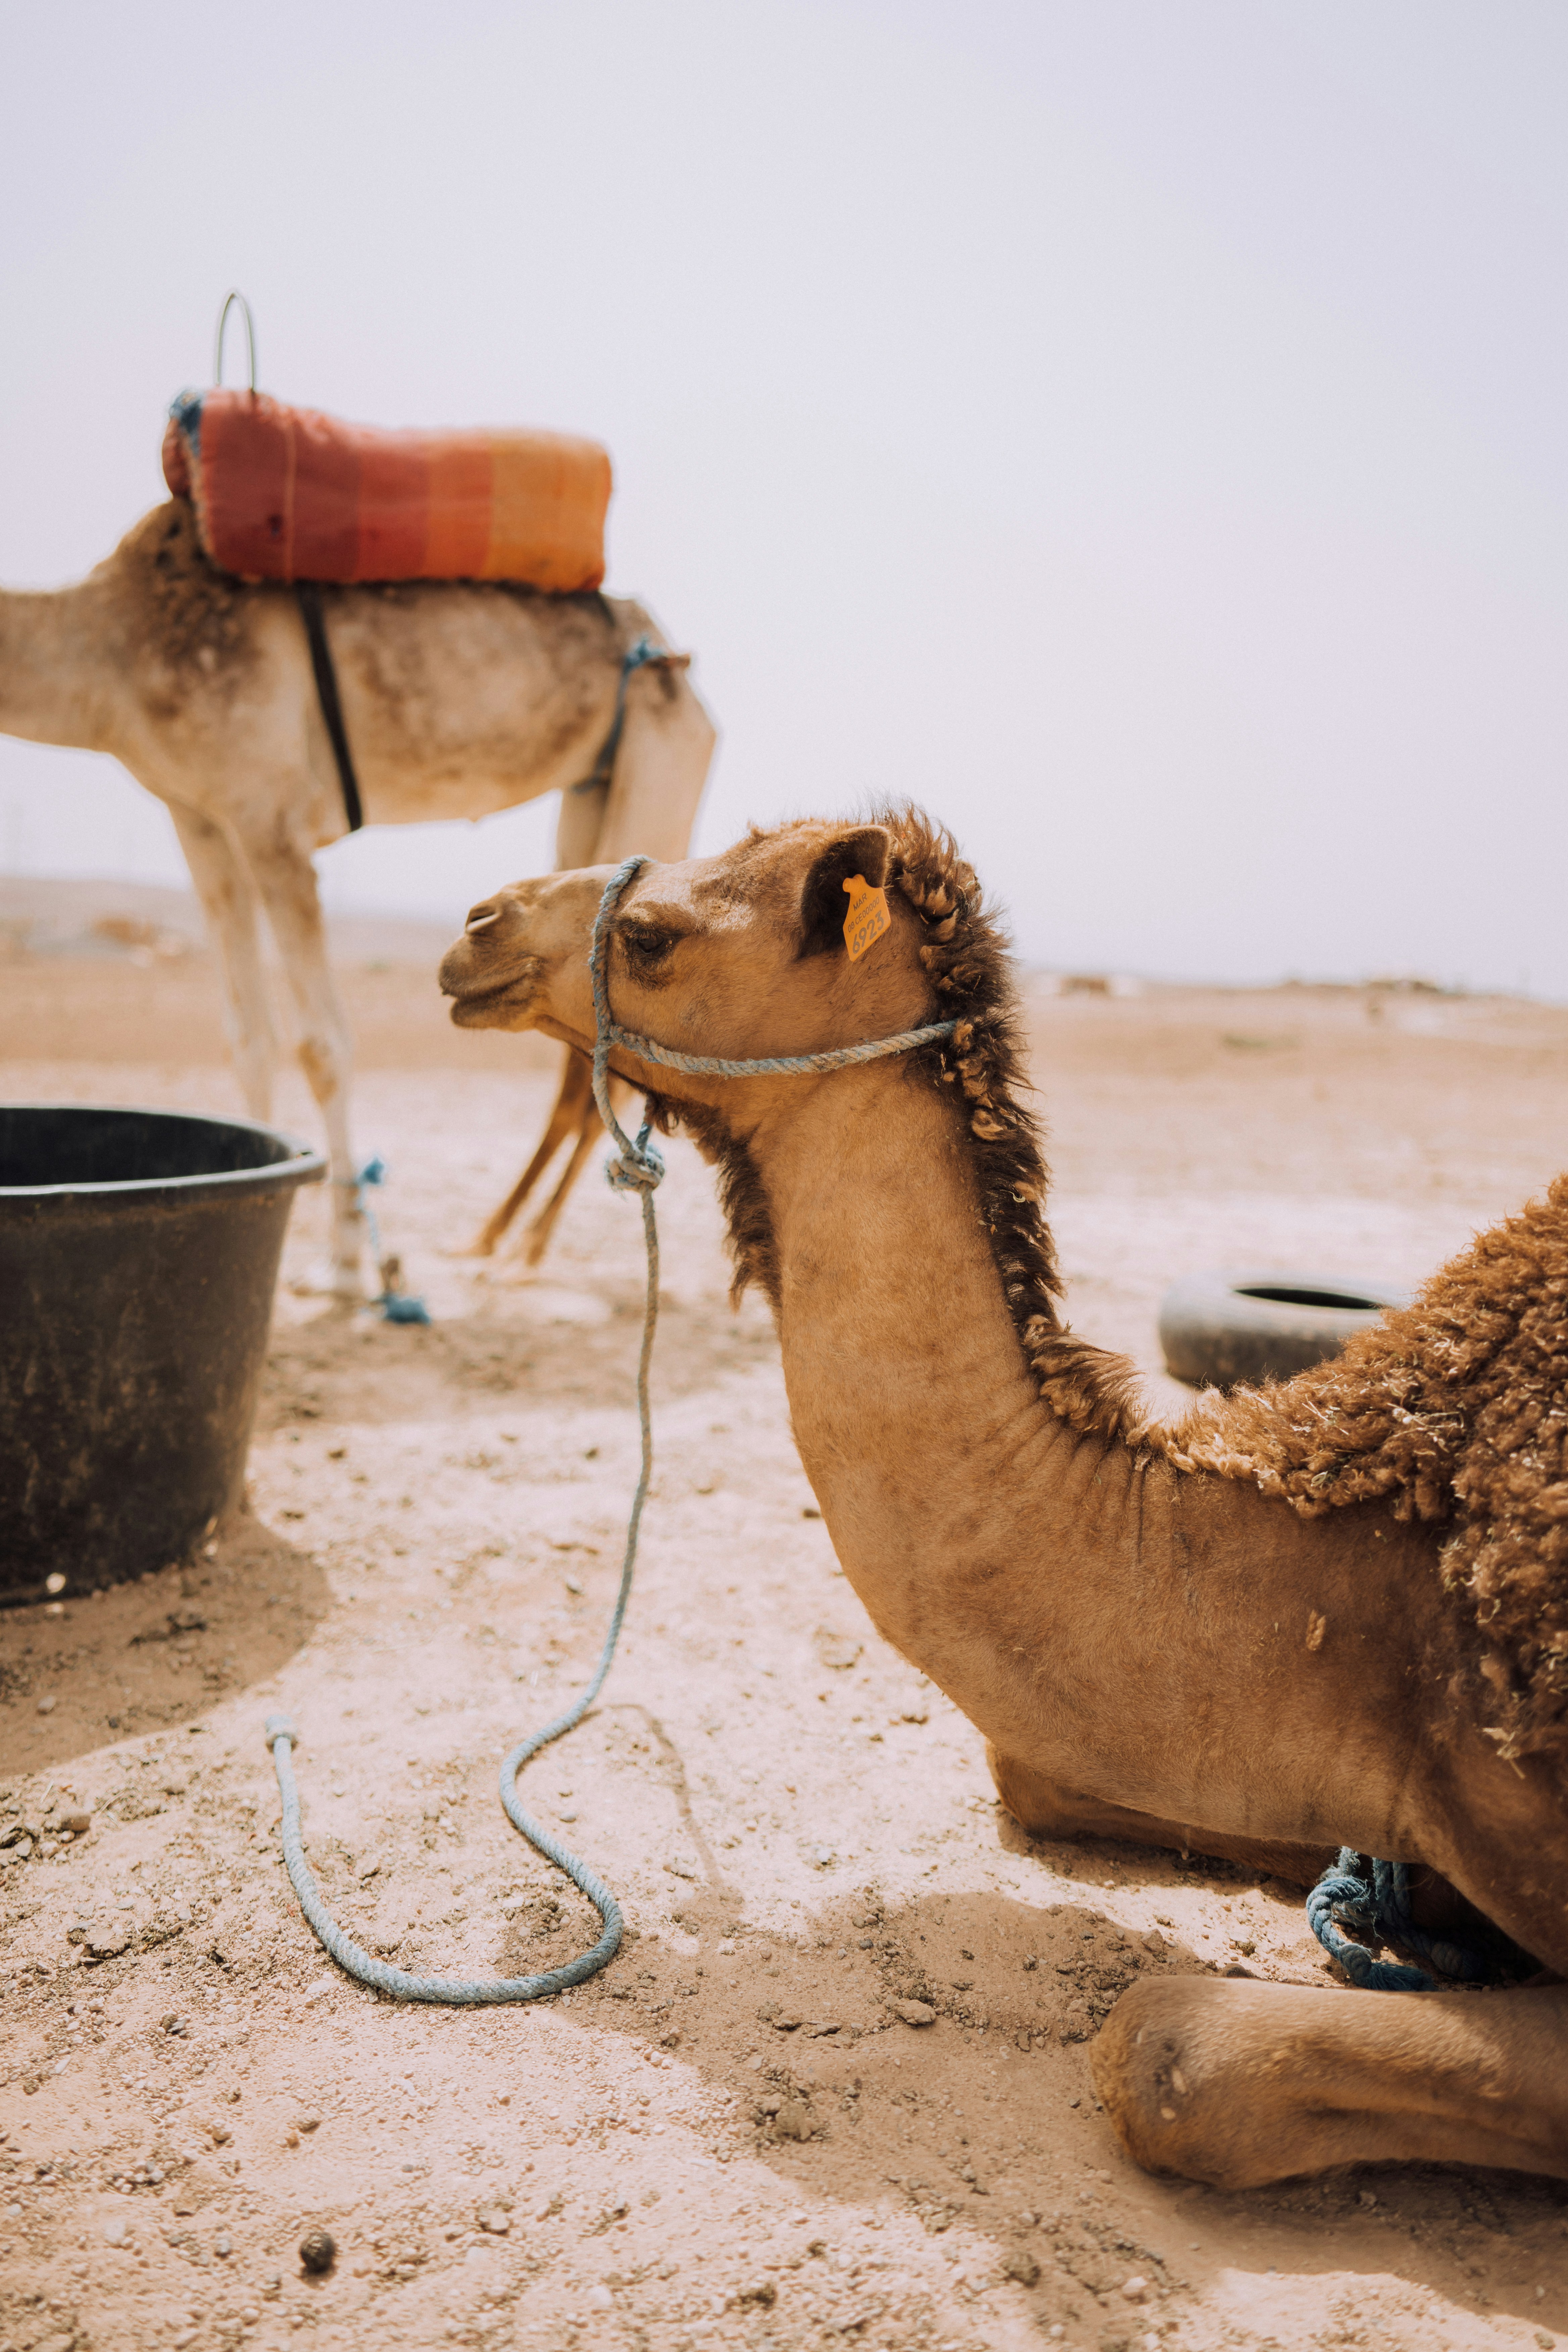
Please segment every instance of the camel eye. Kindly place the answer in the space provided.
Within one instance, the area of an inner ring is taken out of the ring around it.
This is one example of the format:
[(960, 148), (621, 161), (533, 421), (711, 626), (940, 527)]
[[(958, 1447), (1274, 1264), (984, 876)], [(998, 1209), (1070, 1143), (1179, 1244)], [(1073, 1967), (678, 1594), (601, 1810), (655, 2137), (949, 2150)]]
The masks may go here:
[(666, 961), (677, 942), (678, 935), (675, 931), (628, 928), (622, 931), (622, 943), (628, 964), (639, 976), (646, 977)]

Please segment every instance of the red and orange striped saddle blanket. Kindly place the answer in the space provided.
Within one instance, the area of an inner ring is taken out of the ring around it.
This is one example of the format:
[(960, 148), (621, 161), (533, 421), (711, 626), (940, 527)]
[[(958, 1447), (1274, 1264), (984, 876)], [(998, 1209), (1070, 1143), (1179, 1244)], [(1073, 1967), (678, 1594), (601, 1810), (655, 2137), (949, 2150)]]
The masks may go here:
[(608, 453), (595, 442), (536, 429), (389, 430), (350, 424), (241, 389), (184, 394), (173, 405), (162, 452), (165, 480), (174, 495), (192, 499), (205, 552), (217, 567), (249, 580), (352, 583), (458, 579), (512, 582), (563, 594), (597, 588), (605, 576), (604, 527), (613, 481)]

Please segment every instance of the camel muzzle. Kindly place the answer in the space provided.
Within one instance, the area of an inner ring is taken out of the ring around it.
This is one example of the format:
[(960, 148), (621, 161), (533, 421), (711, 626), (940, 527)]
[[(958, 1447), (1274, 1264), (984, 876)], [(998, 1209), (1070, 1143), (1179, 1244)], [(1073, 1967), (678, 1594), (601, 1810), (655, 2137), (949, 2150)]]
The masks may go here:
[(451, 1019), (457, 1026), (520, 1027), (536, 1002), (542, 959), (482, 933), (478, 940), (468, 933), (448, 950), (440, 966), (438, 977), (442, 993), (452, 1000)]

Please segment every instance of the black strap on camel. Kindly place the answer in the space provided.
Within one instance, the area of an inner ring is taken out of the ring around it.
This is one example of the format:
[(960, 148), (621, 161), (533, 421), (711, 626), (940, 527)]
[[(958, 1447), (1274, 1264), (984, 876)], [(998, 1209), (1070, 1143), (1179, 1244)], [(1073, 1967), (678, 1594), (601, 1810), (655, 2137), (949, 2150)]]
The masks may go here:
[(349, 830), (353, 833), (363, 828), (363, 806), (342, 709), (335, 667), (326, 633), (320, 588), (315, 582), (297, 581), (295, 593), (306, 632), (321, 713), (334, 753)]
[[(307, 636), (321, 713), (333, 749), (350, 833), (356, 832), (363, 826), (363, 806), (341, 705), (335, 668), (325, 628), (320, 587), (315, 582), (295, 582), (295, 593)], [(582, 792), (610, 783), (625, 723), (627, 687), (631, 677), (643, 667), (679, 659), (644, 633), (623, 656), (612, 723), (591, 772), (569, 790)]]

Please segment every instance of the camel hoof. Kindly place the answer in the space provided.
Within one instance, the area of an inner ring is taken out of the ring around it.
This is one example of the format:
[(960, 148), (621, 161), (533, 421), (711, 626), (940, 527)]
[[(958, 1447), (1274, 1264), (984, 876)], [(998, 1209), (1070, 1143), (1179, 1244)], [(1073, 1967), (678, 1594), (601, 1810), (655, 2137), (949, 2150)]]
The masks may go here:
[(493, 1267), (490, 1278), (498, 1285), (520, 1288), (531, 1286), (538, 1279), (536, 1267), (521, 1255), (515, 1253)]
[(292, 1295), (300, 1297), (327, 1297), (346, 1305), (355, 1306), (366, 1303), (369, 1296), (358, 1266), (343, 1266), (331, 1259), (317, 1262), (291, 1280), (288, 1286)]

